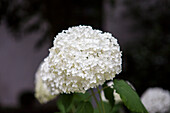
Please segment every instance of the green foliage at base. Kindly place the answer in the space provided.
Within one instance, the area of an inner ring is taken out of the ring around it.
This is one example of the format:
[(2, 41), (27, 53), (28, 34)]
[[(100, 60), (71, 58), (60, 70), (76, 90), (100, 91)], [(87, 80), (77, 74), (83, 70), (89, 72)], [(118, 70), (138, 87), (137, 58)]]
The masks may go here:
[(73, 105), (73, 94), (62, 94), (61, 96), (60, 94), (59, 100), (57, 102), (58, 109), (59, 109), (61, 113), (66, 113), (70, 111)]
[[(86, 112), (89, 113), (93, 113), (92, 110), (93, 112), (93, 108), (90, 102), (89, 103), (90, 98), (89, 98), (90, 96), (88, 92), (84, 93), (86, 94), (79, 93), (67, 94), (62, 94), (59, 96), (59, 100), (57, 102), (57, 106), (60, 111), (59, 113), (76, 113), (74, 112), (80, 113), (84, 113), (80, 111), (82, 111), (82, 109), (89, 108), (86, 110), (90, 110)], [(83, 111), (85, 111), (84, 109)]]
[(104, 95), (107, 100), (108, 100), (112, 107), (113, 106), (114, 106), (115, 101), (114, 98), (114, 94), (113, 96), (114, 89), (109, 87), (105, 84), (103, 85), (104, 91)]
[(79, 104), (75, 113), (93, 113), (94, 111), (92, 104), (88, 101), (87, 102), (81, 101), (83, 102), (79, 102), (81, 103)]
[[(109, 102), (99, 101), (97, 102), (98, 104), (94, 109), (90, 101), (92, 100), (91, 96), (89, 92), (87, 92), (84, 94), (80, 93), (64, 94), (60, 95), (58, 100), (57, 103), (58, 109), (61, 111), (58, 113), (123, 113), (120, 111), (124, 111), (122, 105), (124, 104), (131, 112), (140, 113), (148, 113), (141, 101), (137, 93), (123, 80), (116, 80), (115, 78), (113, 88), (107, 87), (106, 84), (103, 85), (104, 89), (103, 88), (105, 97)], [(118, 94), (119, 94), (123, 102), (124, 103), (115, 103), (113, 93), (115, 89)], [(96, 92), (94, 93), (96, 94), (100, 92), (100, 91)]]

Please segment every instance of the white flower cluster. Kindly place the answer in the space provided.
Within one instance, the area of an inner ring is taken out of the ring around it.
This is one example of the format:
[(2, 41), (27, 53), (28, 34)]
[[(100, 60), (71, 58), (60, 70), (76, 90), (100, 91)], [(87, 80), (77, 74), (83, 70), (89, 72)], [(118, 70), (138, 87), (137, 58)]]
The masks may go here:
[(41, 64), (40, 65), (35, 75), (36, 75), (35, 84), (35, 96), (39, 101), (41, 103), (45, 103), (51, 100), (57, 96), (51, 95), (51, 94), (48, 90), (46, 84), (43, 83), (41, 76), (40, 77), (41, 72), (40, 68), (43, 63)]
[(143, 94), (141, 98), (141, 100), (148, 111), (150, 113), (170, 113), (170, 92), (166, 90), (161, 89), (163, 88), (159, 88), (155, 87), (157, 88), (150, 88), (146, 90)]
[(67, 30), (64, 30), (56, 36), (53, 45), (54, 45), (50, 50), (49, 56), (44, 60), (44, 64), (42, 64), (41, 69), (42, 72), (41, 75), (43, 81), (47, 86), (53, 96), (59, 92), (62, 93), (80, 92), (83, 93), (90, 88), (93, 88), (103, 84), (107, 80), (114, 79), (115, 75), (121, 73), (121, 65), (122, 63), (120, 47), (116, 39), (109, 33), (104, 33), (99, 30), (94, 30), (89, 26), (83, 26), (79, 25), (81, 26), (72, 27)]

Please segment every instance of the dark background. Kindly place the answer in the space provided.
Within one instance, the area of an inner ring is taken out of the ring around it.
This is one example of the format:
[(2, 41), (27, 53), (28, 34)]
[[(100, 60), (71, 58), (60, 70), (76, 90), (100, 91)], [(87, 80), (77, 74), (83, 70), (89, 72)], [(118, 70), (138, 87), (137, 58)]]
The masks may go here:
[[(119, 41), (123, 55), (123, 72), (116, 77), (130, 81), (134, 86), (140, 96), (148, 87), (161, 87), (167, 90), (170, 90), (169, 75), (170, 77), (170, 67), (169, 69), (170, 59), (170, 0), (140, 0), (136, 1), (132, 0), (61, 0), (30, 0), (26, 1), (22, 0), (0, 0), (0, 56), (1, 60), (0, 67), (0, 104), (5, 112), (12, 110), (19, 112), (28, 108), (32, 108), (40, 105), (33, 96), (34, 92), (34, 75), (39, 64), (48, 53), (48, 48), (52, 46), (53, 37), (63, 30), (71, 26), (82, 25), (89, 25), (97, 29), (111, 32)], [(50, 108), (52, 104), (49, 103), (43, 107), (45, 112), (52, 112), (56, 110), (55, 108)], [(37, 107), (34, 109), (28, 109), (32, 112), (40, 112)]]

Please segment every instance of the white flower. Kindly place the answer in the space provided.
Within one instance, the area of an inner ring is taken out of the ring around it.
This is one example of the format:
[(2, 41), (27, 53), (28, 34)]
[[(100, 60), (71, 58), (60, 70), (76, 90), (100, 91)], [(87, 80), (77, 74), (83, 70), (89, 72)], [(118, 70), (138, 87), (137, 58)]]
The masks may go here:
[(57, 96), (51, 95), (51, 94), (48, 90), (46, 84), (44, 84), (41, 78), (40, 73), (41, 73), (40, 68), (42, 64), (41, 63), (36, 73), (35, 86), (35, 96), (39, 101), (41, 103), (45, 103), (51, 100)]
[(82, 25), (70, 28), (68, 30), (64, 30), (56, 36), (54, 42), (53, 41), (54, 46), (50, 50), (49, 56), (44, 60), (46, 62), (42, 66), (41, 70), (46, 73), (41, 73), (42, 79), (52, 94), (56, 94), (56, 90), (62, 93), (81, 92), (83, 93), (90, 88), (93, 88), (103, 84), (107, 80), (114, 79), (115, 75), (121, 73), (121, 65), (122, 63), (120, 47), (115, 38), (109, 33), (104, 33), (99, 30), (94, 30), (89, 26), (80, 26)]
[(141, 99), (144, 105), (149, 112), (150, 113), (170, 113), (170, 92), (166, 90), (161, 89), (163, 88), (159, 88), (155, 87), (157, 88), (150, 88), (145, 91), (142, 96)]

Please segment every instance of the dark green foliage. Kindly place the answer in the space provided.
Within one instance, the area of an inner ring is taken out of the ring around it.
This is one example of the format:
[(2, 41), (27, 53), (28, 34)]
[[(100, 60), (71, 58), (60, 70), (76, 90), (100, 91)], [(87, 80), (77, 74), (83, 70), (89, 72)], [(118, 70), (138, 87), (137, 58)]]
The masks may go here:
[(115, 104), (110, 113), (120, 113), (120, 109), (121, 110), (123, 111), (123, 107), (122, 103), (117, 103), (119, 104)]
[(113, 88), (108, 87), (106, 84), (106, 83), (103, 85), (105, 98), (108, 100), (112, 107), (113, 105), (114, 107), (114, 102), (115, 102), (113, 93), (113, 91), (114, 93)]
[(75, 113), (93, 113), (94, 112), (92, 104), (88, 101), (87, 102), (83, 101), (81, 102), (80, 102)]
[(142, 113), (148, 113), (141, 101), (138, 95), (131, 87), (131, 86), (128, 85), (125, 81), (121, 80), (116, 80), (115, 78), (114, 83), (114, 88), (116, 91), (120, 96), (123, 102), (126, 106), (127, 108), (133, 112)]
[[(116, 104), (113, 106), (112, 106), (107, 102), (103, 102), (105, 110), (105, 113), (120, 113), (121, 108), (123, 111), (122, 104)], [(94, 113), (100, 113), (98, 107), (94, 109)], [(102, 106), (100, 101), (99, 104), (101, 106)]]
[[(96, 113), (100, 113), (99, 110), (103, 110), (101, 112), (105, 111), (105, 113), (116, 113), (121, 111), (119, 110), (123, 110), (122, 104), (121, 103), (115, 104), (114, 103), (113, 91), (116, 90), (117, 93), (121, 95), (120, 96), (123, 102), (127, 107), (127, 108), (133, 112), (144, 113), (148, 113), (147, 111), (141, 102), (139, 97), (138, 95), (125, 81), (121, 80), (116, 80), (115, 78), (114, 83), (114, 89), (113, 89), (109, 87), (109, 88), (105, 85), (103, 85), (106, 99), (110, 100), (108, 101), (110, 102), (103, 102), (99, 101), (99, 106), (95, 106), (97, 107), (94, 109), (90, 101), (91, 101), (91, 95), (87, 92), (84, 94), (79, 93), (67, 94), (63, 94), (59, 96), (59, 100), (57, 102), (57, 106), (60, 111), (59, 113)], [(103, 109), (104, 106), (104, 111)]]
[[(105, 110), (105, 113), (112, 113), (111, 110), (112, 110), (112, 106), (108, 103), (107, 102), (103, 102)], [(96, 109), (95, 107), (94, 113), (100, 113), (99, 110), (98, 106)], [(99, 104), (101, 106), (102, 106), (100, 101)]]
[(58, 109), (59, 109), (61, 113), (65, 113), (69, 112), (72, 107), (73, 103), (73, 96), (75, 95), (71, 94), (62, 94), (61, 96), (60, 94), (59, 100), (57, 102)]
[(79, 102), (84, 101), (88, 101), (92, 98), (89, 97), (91, 97), (89, 93), (87, 91), (86, 93), (82, 94), (84, 93), (74, 93), (74, 102), (77, 106), (79, 103)]
[(80, 108), (80, 103), (87, 102), (90, 100), (90, 96), (88, 92), (87, 92), (83, 94), (81, 93), (67, 94), (62, 94), (59, 96), (59, 100), (57, 102), (57, 106), (60, 111), (60, 113), (66, 113), (75, 112), (78, 108), (79, 106)]

